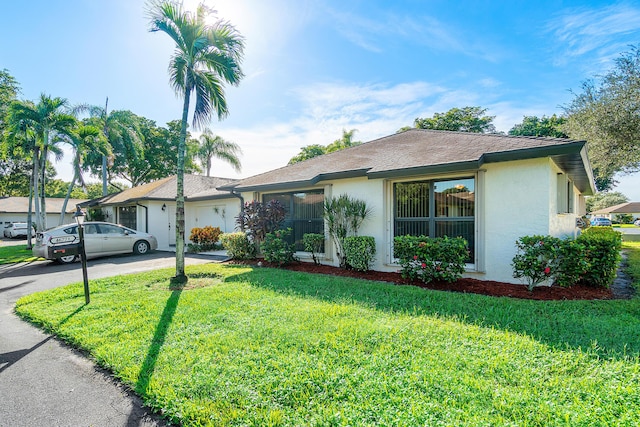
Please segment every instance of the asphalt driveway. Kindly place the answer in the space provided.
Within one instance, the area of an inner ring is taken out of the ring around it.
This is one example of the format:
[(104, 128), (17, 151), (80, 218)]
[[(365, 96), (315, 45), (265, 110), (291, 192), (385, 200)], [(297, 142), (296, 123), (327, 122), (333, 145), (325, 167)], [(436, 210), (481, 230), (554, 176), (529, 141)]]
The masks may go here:
[[(165, 422), (144, 408), (139, 398), (112, 379), (109, 374), (96, 366), (84, 355), (70, 348), (63, 343), (18, 318), (13, 312), (15, 302), (24, 295), (82, 280), (81, 264), (59, 265), (46, 261), (35, 262), (0, 266), (0, 427), (55, 426), (166, 426)], [(120, 274), (124, 274), (175, 266), (175, 253), (156, 252), (145, 256), (123, 256), (88, 260), (88, 275), (90, 280)], [(186, 264), (206, 263), (212, 262), (211, 257), (187, 255)]]

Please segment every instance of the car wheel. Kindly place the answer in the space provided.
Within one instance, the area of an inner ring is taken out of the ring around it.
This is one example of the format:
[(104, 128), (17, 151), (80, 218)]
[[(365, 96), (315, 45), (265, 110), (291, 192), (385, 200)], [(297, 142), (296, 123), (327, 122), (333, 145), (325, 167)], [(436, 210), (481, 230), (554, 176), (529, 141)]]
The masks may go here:
[(76, 260), (77, 256), (75, 255), (70, 255), (68, 256), (63, 256), (59, 258), (58, 257), (55, 261), (61, 264), (67, 264), (72, 263)]
[(148, 242), (142, 240), (137, 242), (134, 245), (134, 253), (139, 254), (144, 254), (150, 251), (150, 246)]

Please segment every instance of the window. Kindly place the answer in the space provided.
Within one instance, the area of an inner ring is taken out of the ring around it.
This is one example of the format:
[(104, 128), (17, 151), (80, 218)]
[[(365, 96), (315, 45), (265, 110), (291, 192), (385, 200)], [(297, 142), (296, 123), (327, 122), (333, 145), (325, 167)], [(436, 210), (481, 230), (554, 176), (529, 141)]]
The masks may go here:
[(422, 235), (433, 237), (461, 237), (468, 241), (470, 253), (469, 263), (473, 261), (475, 250), (475, 181), (473, 177), (453, 180), (400, 182), (394, 184), (394, 236), (411, 235), (417, 236)]
[(263, 203), (267, 203), (271, 200), (277, 200), (281, 202), (285, 208), (286, 212), (285, 220), (282, 227), (292, 229), (292, 241), (295, 245), (296, 251), (304, 251), (303, 235), (307, 233), (313, 233), (324, 234), (323, 206), (324, 202), (324, 194), (323, 190), (313, 190), (313, 191), (289, 193), (267, 194), (263, 195)]
[(137, 206), (124, 206), (118, 208), (118, 221), (120, 224), (132, 229), (137, 229)]
[(568, 179), (567, 175), (562, 173), (557, 173), (557, 210), (558, 214), (571, 213), (575, 212), (574, 205), (574, 196), (573, 183)]

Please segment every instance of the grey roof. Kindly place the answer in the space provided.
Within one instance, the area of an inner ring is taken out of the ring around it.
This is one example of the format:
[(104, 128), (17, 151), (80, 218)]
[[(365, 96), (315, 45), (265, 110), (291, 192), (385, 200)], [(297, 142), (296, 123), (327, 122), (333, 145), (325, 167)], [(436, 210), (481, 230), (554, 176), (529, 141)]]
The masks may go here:
[[(28, 213), (28, 197), (5, 197), (0, 199), (0, 213)], [(46, 213), (61, 213), (64, 198), (51, 198), (47, 197), (45, 201), (46, 203)], [(76, 209), (76, 205), (86, 202), (86, 199), (69, 199), (65, 211), (68, 213), (73, 213)]]
[(226, 187), (242, 191), (260, 191), (292, 188), (313, 185), (327, 180), (363, 176), (370, 178), (387, 178), (450, 172), (476, 170), (486, 163), (545, 157), (551, 157), (572, 179), (582, 194), (592, 194), (595, 190), (592, 173), (586, 154), (586, 142), (567, 139), (534, 137), (521, 137), (501, 135), (412, 129), (407, 131), (384, 137), (353, 147), (324, 155), (247, 178)]
[[(100, 206), (127, 204), (145, 200), (159, 200), (170, 201), (176, 199), (177, 190), (177, 186), (176, 175), (145, 184), (113, 194), (92, 200), (83, 205), (88, 206), (102, 205)], [(210, 177), (199, 175), (184, 174), (184, 190), (185, 200), (195, 201), (196, 200), (230, 197), (229, 191), (219, 190), (216, 188), (218, 187), (232, 184), (238, 180), (228, 178)]]
[(627, 202), (624, 203), (605, 208), (590, 213), (593, 214), (627, 214), (640, 213), (640, 202)]

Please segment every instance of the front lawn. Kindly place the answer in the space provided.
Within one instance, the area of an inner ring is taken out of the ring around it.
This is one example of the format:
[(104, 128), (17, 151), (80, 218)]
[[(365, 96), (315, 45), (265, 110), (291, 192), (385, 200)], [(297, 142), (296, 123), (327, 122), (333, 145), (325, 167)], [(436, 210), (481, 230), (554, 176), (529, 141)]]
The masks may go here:
[(21, 262), (27, 262), (37, 260), (38, 258), (33, 256), (31, 250), (28, 250), (26, 244), (21, 245), (7, 246), (0, 246), (0, 264), (9, 264)]
[(418, 288), (265, 268), (208, 264), (188, 267), (190, 289), (169, 289), (173, 269), (91, 281), (92, 303), (85, 307), (82, 283), (24, 297), (17, 302), (16, 312), (85, 350), (143, 397), (144, 401), (174, 421), (186, 425), (245, 426), (349, 425), (354, 426), (517, 425), (538, 426), (561, 425), (635, 425), (640, 417), (640, 310), (639, 299), (591, 301), (533, 301), (434, 291)]

